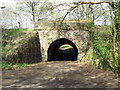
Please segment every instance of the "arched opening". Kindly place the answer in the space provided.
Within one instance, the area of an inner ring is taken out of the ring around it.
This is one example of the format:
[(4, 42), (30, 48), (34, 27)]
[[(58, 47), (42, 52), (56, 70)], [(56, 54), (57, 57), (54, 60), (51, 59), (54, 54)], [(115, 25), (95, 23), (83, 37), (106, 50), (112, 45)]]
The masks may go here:
[(48, 49), (48, 61), (61, 61), (59, 60), (73, 61), (77, 60), (78, 52), (78, 50), (75, 44), (71, 41), (67, 39), (63, 38), (56, 40), (51, 44), (50, 45)]

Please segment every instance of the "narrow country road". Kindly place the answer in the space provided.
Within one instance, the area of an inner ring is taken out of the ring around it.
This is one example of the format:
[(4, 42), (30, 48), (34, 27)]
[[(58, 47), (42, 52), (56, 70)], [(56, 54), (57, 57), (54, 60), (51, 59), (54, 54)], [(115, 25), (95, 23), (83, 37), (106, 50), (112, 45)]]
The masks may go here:
[(93, 67), (89, 65), (85, 64), (78, 64), (77, 62), (73, 61), (53, 61), (55, 62), (51, 62), (35, 64), (28, 66), (20, 68), (13, 69), (11, 70), (7, 70), (3, 71), (2, 78), (2, 87), (5, 88), (42, 88), (119, 88), (119, 81), (117, 76), (116, 76), (111, 72), (100, 70)]

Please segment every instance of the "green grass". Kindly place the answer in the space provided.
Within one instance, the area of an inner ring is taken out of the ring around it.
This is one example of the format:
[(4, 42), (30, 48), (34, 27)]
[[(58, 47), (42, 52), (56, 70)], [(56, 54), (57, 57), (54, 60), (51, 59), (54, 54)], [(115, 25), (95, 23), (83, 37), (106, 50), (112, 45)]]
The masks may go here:
[(4, 70), (13, 68), (17, 68), (24, 67), (30, 65), (32, 64), (25, 63), (21, 63), (14, 65), (10, 64), (12, 63), (4, 62), (0, 62), (0, 68)]
[(12, 36), (13, 36), (20, 32), (28, 30), (29, 29), (25, 29), (21, 28), (22, 29), (10, 29), (9, 33), (8, 31), (7, 34), (7, 35)]
[(73, 46), (69, 45), (63, 45), (59, 48), (71, 48)]
[(15, 67), (19, 68), (22, 67), (27, 66), (32, 64), (22, 63), (20, 64), (15, 65)]
[(0, 62), (0, 68), (4, 70), (4, 69), (8, 69), (12, 68), (12, 65), (9, 63), (3, 62), (5, 63)]

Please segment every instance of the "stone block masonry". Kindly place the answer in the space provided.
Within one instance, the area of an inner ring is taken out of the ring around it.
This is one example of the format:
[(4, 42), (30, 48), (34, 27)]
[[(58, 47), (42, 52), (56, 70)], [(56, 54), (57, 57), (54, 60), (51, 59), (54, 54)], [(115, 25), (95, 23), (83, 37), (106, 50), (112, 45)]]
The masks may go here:
[[(89, 46), (88, 47), (89, 43), (89, 36), (87, 31), (73, 30), (75, 31), (71, 30), (66, 30), (68, 31), (61, 30), (63, 31), (55, 30), (40, 30), (39, 32), (38, 30), (40, 41), (40, 46), (42, 55), (42, 59), (43, 61), (47, 61), (48, 59), (48, 50), (51, 44), (55, 41), (59, 39), (65, 39), (69, 40), (74, 43), (78, 50), (78, 59), (81, 59), (82, 58), (82, 54), (83, 56), (85, 51), (86, 52), (88, 50)], [(70, 43), (66, 43), (64, 44), (68, 44)]]
[[(88, 30), (87, 29), (83, 23), (82, 24), (77, 22), (78, 23), (73, 22), (71, 23), (67, 23), (59, 24), (52, 21), (52, 22), (45, 21), (41, 21), (37, 23), (36, 24), (35, 29), (38, 31), (40, 43), (40, 48), (42, 56), (42, 61), (49, 61), (50, 54), (51, 56), (51, 57), (56, 55), (52, 55), (52, 54), (56, 54), (58, 49), (61, 46), (65, 44), (69, 44), (70, 45), (75, 49), (77, 49), (76, 52), (78, 54), (77, 56), (77, 60), (81, 60), (85, 54), (88, 50), (90, 46), (90, 42)], [(54, 53), (55, 51), (56, 53)]]

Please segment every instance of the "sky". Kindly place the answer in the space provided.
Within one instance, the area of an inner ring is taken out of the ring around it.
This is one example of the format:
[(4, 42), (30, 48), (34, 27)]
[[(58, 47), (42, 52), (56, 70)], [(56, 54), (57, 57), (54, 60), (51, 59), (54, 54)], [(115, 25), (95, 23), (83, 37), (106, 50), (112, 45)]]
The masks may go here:
[(7, 6), (11, 5), (15, 5), (15, 1), (11, 0), (0, 0), (0, 7), (3, 6), (9, 5)]
[[(93, 1), (95, 2), (102, 1), (108, 1), (109, 2), (113, 0), (50, 0), (51, 2), (60, 3), (64, 3), (76, 1), (82, 1), (86, 2), (90, 1), (94, 2)], [(0, 0), (0, 6), (4, 4), (4, 5), (8, 5), (15, 4), (15, 0)], [(16, 1), (17, 1), (18, 0), (16, 0)]]
[[(6, 5), (4, 6), (8, 5), (12, 5), (15, 4), (15, 1), (13, 0), (0, 0), (0, 6)], [(72, 2), (74, 0), (48, 0), (55, 3), (63, 3)]]

